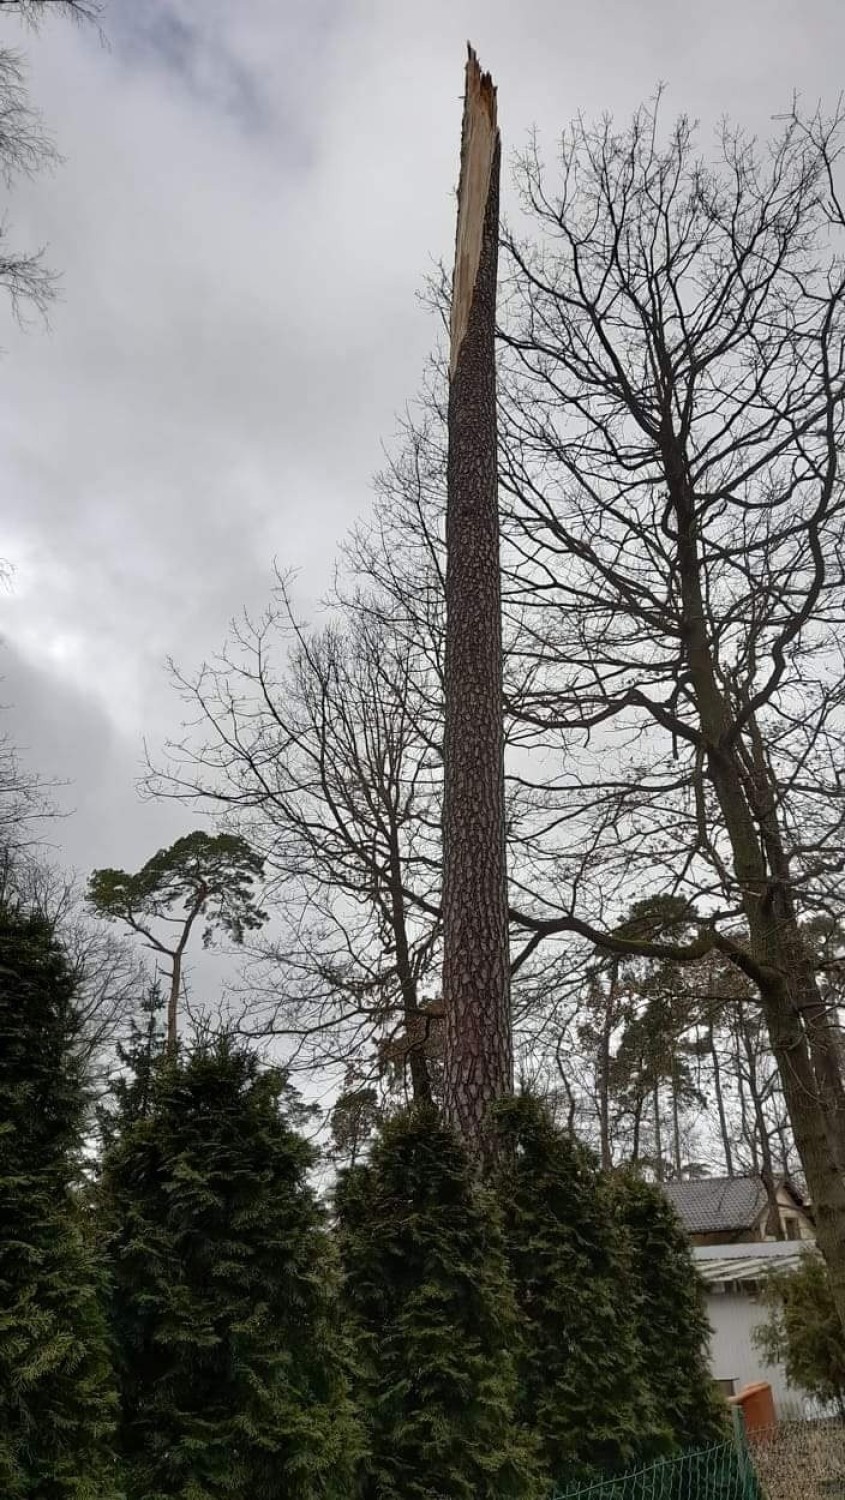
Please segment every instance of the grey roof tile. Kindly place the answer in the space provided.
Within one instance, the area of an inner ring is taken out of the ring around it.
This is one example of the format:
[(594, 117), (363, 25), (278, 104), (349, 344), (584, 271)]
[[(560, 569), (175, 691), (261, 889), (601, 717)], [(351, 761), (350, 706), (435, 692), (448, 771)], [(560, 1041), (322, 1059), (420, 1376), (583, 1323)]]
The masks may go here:
[(664, 1191), (690, 1234), (738, 1231), (751, 1228), (765, 1209), (766, 1195), (762, 1182), (756, 1177), (732, 1178), (722, 1177), (675, 1183), (665, 1185)]

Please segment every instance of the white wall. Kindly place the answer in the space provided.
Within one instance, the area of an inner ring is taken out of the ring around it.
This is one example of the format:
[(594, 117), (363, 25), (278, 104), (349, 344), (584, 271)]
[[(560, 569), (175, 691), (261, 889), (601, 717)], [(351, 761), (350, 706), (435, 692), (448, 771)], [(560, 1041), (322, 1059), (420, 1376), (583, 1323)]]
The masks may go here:
[(748, 1295), (734, 1292), (722, 1293), (707, 1291), (707, 1312), (713, 1330), (710, 1349), (712, 1375), (716, 1380), (735, 1380), (735, 1393), (748, 1384), (765, 1381), (771, 1385), (778, 1415), (787, 1415), (790, 1411), (802, 1411), (804, 1399), (802, 1393), (788, 1387), (783, 1366), (768, 1366), (752, 1341), (752, 1330), (765, 1319), (765, 1310)]

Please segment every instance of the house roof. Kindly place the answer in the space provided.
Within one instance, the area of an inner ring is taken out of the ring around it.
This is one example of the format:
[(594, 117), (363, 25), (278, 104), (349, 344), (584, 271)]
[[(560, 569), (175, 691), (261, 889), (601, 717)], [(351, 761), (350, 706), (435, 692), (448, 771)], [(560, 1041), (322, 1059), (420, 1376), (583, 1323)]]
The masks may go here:
[[(736, 1232), (752, 1228), (766, 1209), (766, 1191), (759, 1177), (716, 1177), (665, 1185), (664, 1191), (690, 1234)], [(798, 1197), (787, 1183), (778, 1185), (786, 1185), (799, 1202)]]

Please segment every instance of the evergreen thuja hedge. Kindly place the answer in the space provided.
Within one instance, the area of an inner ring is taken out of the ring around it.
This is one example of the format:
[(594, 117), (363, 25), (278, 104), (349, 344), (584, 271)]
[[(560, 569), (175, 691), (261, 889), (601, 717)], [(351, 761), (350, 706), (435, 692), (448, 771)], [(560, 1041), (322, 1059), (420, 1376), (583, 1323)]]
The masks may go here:
[(76, 1049), (78, 1022), (74, 1001), (77, 980), (49, 925), (42, 918), (0, 906), (0, 1494), (7, 1500), (110, 1500), (118, 1493), (111, 1441), (116, 1407), (101, 1301), (102, 1281), (85, 1232), (80, 1193), (80, 1161), (85, 1095)]
[(683, 1447), (701, 1446), (727, 1436), (726, 1406), (713, 1385), (707, 1358), (709, 1331), (702, 1289), (691, 1253), (688, 1238), (675, 1212), (661, 1189), (629, 1171), (615, 1174), (611, 1182), (610, 1205), (629, 1242), (631, 1299), (640, 1354), (653, 1397), (677, 1444)]
[(518, 1331), (499, 1227), (488, 1196), (480, 1190), (462, 1147), (431, 1110), (418, 1110), (394, 1119), (380, 1129), (369, 1162), (342, 1175), (337, 1190), (338, 1232), (344, 1276), (344, 1305), (357, 1342), (359, 1375), (357, 1387), (366, 1419), (369, 1448), (364, 1494), (367, 1500), (523, 1500), (548, 1496), (549, 1482), (538, 1470), (534, 1447), (515, 1411), (517, 1397), (515, 1353)]
[(313, 1152), (288, 1119), (285, 1087), (279, 1073), (262, 1071), (252, 1054), (225, 1040), (198, 1048), (186, 1059), (157, 1063), (150, 1088), (124, 1091), (122, 1116), (113, 1122), (102, 1169), (100, 1205), (112, 1278), (111, 1316), (121, 1387), (120, 1439), (130, 1500), (349, 1500), (355, 1496), (359, 1438), (346, 1384), (346, 1354), (335, 1319), (335, 1271), (321, 1213), (307, 1180)]
[(508, 1259), (521, 1322), (522, 1347), (519, 1357), (520, 1413), (535, 1430), (547, 1467), (558, 1485), (620, 1471), (631, 1463), (667, 1452), (671, 1442), (641, 1358), (629, 1289), (626, 1244), (614, 1221), (603, 1181), (589, 1152), (556, 1127), (544, 1105), (524, 1095), (497, 1107), (498, 1165), (494, 1180), (503, 1220)]

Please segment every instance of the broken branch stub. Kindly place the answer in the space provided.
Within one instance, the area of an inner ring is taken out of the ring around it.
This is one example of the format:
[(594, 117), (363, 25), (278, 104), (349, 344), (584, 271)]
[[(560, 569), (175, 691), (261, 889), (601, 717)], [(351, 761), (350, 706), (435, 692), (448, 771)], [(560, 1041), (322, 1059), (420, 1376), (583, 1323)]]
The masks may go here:
[(461, 346), (467, 329), (479, 267), (487, 205), (495, 166), (497, 179), (500, 144), (497, 123), (497, 91), (490, 74), (481, 71), (475, 51), (469, 46), (466, 70), (466, 83), (462, 130), (455, 260), (453, 280), (450, 327), (450, 374), (454, 375)]

